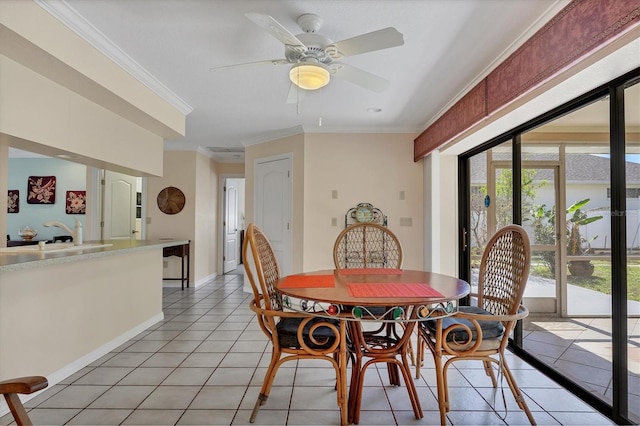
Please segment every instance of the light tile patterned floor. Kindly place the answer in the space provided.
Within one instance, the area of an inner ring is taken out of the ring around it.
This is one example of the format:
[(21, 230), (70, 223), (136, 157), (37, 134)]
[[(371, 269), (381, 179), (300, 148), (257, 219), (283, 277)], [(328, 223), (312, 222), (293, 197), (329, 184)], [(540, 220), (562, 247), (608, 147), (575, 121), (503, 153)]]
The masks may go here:
[[(270, 358), (270, 345), (260, 330), (248, 305), (250, 295), (243, 292), (243, 275), (224, 275), (196, 289), (165, 288), (163, 299), (165, 319), (128, 342), (27, 402), (26, 406), (35, 425), (247, 425)], [(278, 373), (270, 397), (257, 416), (255, 425), (338, 425), (339, 419), (334, 387), (335, 376), (328, 363), (309, 361), (285, 363)], [(449, 373), (449, 381), (452, 409), (447, 418), (452, 425), (513, 425), (528, 424), (526, 416), (517, 408), (505, 382), (504, 387), (507, 409), (504, 408), (501, 390), (494, 392), (479, 363), (465, 362)], [(424, 412), (424, 419), (416, 420), (404, 387), (390, 387), (384, 367), (370, 368), (366, 374), (360, 425), (439, 425), (434, 372), (430, 358), (426, 360), (422, 379), (415, 379)], [(613, 423), (525, 363), (510, 354), (509, 362), (538, 425), (608, 425)], [(7, 425), (12, 420), (6, 415), (0, 419), (0, 425)]]

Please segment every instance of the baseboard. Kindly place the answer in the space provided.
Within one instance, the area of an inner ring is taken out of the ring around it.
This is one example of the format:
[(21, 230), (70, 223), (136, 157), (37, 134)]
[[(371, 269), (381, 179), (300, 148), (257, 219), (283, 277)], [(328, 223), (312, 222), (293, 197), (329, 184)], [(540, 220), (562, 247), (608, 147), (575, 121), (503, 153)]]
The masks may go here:
[[(200, 279), (192, 283), (190, 283), (190, 287), (196, 288), (205, 284), (217, 277), (217, 273), (213, 273), (206, 277)], [(162, 286), (170, 288), (182, 288), (180, 281), (171, 281), (163, 280)], [(185, 286), (186, 289), (186, 283)]]
[[(120, 346), (158, 322), (164, 320), (164, 313), (161, 312), (119, 336), (62, 368), (48, 375), (47, 374), (48, 387), (52, 387), (73, 374)], [(46, 389), (27, 395), (20, 395), (20, 398), (23, 403), (46, 391)], [(3, 398), (0, 402), (0, 418), (10, 411)]]

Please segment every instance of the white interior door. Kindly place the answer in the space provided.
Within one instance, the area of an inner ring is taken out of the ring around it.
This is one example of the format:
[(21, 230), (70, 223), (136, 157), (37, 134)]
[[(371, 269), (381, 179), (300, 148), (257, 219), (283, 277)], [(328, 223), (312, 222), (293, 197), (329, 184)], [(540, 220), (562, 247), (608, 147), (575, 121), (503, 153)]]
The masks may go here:
[(254, 221), (265, 233), (273, 247), (279, 262), (283, 276), (291, 274), (292, 268), (292, 239), (291, 228), (292, 204), (291, 156), (285, 157), (258, 159), (255, 165), (255, 179), (254, 183), (255, 209)]
[(224, 260), (223, 274), (235, 269), (238, 265), (238, 257), (239, 253), (238, 242), (238, 234), (239, 230), (238, 221), (238, 189), (237, 180), (233, 179), (225, 179), (225, 208), (224, 231), (225, 239), (223, 260)]
[(104, 177), (103, 191), (104, 197), (103, 202), (102, 235), (102, 239), (124, 239), (135, 238), (136, 228), (136, 190), (137, 178), (123, 174), (105, 170)]

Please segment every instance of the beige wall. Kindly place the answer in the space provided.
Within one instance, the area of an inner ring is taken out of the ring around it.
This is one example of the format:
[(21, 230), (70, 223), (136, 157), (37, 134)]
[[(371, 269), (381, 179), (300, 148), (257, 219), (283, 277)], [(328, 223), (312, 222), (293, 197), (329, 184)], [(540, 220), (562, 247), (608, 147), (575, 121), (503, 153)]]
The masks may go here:
[[(403, 247), (405, 269), (423, 269), (423, 165), (412, 161), (414, 134), (306, 134), (305, 139), (304, 224), (304, 271), (333, 268), (332, 250), (335, 239), (344, 226), (345, 214), (352, 207), (361, 202), (371, 203), (387, 216), (389, 229), (396, 234)], [(400, 226), (400, 218), (411, 218), (412, 226)], [(332, 190), (338, 191), (338, 199), (332, 199)], [(404, 200), (400, 200), (400, 191), (405, 191)], [(332, 218), (337, 220), (337, 226), (332, 226)]]
[(72, 152), (84, 158), (77, 161), (89, 165), (137, 175), (162, 175), (163, 138), (147, 130), (61, 86), (37, 73), (5, 57), (0, 55), (0, 111), (0, 133), (8, 136), (8, 140), (12, 146), (44, 154)]
[[(162, 178), (153, 177), (148, 179), (146, 199), (147, 205), (147, 239), (167, 238), (191, 240), (191, 282), (199, 284), (218, 273), (219, 266), (217, 260), (218, 247), (217, 232), (218, 211), (217, 207), (218, 193), (218, 163), (198, 152), (190, 151), (166, 151), (164, 158), (164, 174)], [(177, 187), (185, 194), (186, 202), (182, 211), (173, 215), (167, 215), (159, 210), (156, 199), (159, 192), (167, 186)], [(165, 258), (167, 265), (163, 272), (166, 277), (180, 277), (180, 260), (176, 257)]]
[(217, 164), (208, 157), (201, 154), (196, 154), (196, 175), (195, 240), (194, 266), (195, 277), (199, 278), (212, 276), (218, 272), (217, 257), (218, 248), (217, 243), (217, 231), (218, 211), (217, 207), (218, 193), (218, 181)]
[[(291, 153), (293, 158), (293, 273), (333, 267), (332, 250), (335, 239), (344, 225), (344, 216), (348, 209), (360, 202), (369, 202), (380, 208), (388, 217), (390, 227), (400, 240), (405, 250), (405, 267), (421, 269), (423, 264), (423, 189), (422, 162), (414, 163), (412, 159), (414, 134), (303, 134), (248, 147), (245, 152), (246, 202), (247, 224), (253, 222), (254, 196), (254, 164), (256, 159)], [(412, 219), (412, 227), (400, 227), (400, 217)], [(332, 190), (338, 190), (338, 199), (332, 199)], [(405, 191), (405, 200), (399, 200), (401, 191)], [(331, 226), (332, 217), (337, 219), (337, 226)]]
[(244, 163), (217, 163), (217, 170), (220, 175), (225, 174), (240, 175), (244, 175), (245, 166)]
[[(152, 177), (147, 180), (147, 191), (146, 195), (147, 211), (147, 219), (146, 238), (150, 240), (168, 238), (181, 240), (186, 239), (191, 240), (191, 281), (197, 279), (194, 268), (196, 245), (195, 237), (196, 233), (195, 226), (196, 192), (196, 152), (176, 151), (165, 152), (164, 159), (164, 175), (160, 177)], [(157, 203), (157, 196), (162, 189), (170, 186), (175, 187), (181, 190), (185, 196), (185, 205), (182, 211), (176, 214), (170, 215), (161, 212)], [(180, 277), (180, 260), (176, 257), (165, 258), (167, 266), (164, 270), (164, 277)]]

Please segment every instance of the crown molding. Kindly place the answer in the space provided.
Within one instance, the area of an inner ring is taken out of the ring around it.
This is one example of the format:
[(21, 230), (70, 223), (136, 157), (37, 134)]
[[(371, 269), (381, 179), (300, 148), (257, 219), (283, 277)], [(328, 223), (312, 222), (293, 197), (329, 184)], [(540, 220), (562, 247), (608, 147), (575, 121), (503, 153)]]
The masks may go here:
[(193, 111), (192, 107), (141, 66), (74, 9), (64, 0), (56, 1), (34, 0), (34, 2), (107, 57), (183, 114), (187, 115)]

